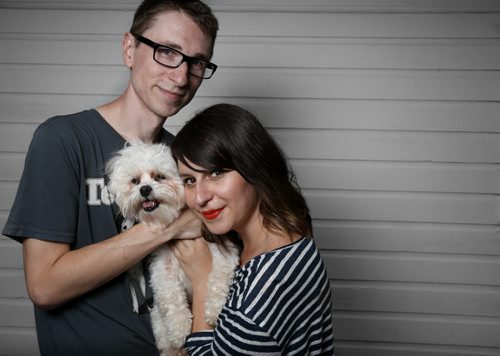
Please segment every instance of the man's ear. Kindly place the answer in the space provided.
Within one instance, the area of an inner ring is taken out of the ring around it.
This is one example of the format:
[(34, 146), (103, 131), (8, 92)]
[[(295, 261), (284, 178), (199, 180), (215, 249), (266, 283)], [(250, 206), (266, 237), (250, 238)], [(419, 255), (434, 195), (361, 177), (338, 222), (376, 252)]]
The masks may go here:
[(132, 69), (134, 56), (134, 52), (136, 45), (136, 41), (134, 37), (130, 32), (126, 32), (124, 35), (122, 42), (122, 52), (124, 63), (127, 68)]

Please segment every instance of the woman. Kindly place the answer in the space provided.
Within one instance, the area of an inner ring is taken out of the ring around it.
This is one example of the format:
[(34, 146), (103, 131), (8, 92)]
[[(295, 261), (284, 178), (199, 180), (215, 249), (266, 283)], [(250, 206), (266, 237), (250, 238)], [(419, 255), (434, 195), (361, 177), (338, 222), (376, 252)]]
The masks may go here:
[(333, 338), (331, 308), (331, 292), (324, 265), (312, 238), (312, 227), (308, 207), (298, 188), (283, 153), (269, 134), (253, 115), (240, 107), (227, 104), (219, 104), (202, 111), (184, 126), (176, 137), (171, 147), (185, 187), (186, 204), (203, 220), (205, 239), (238, 237), (241, 246), (240, 267), (237, 271), (226, 302), (214, 331), (204, 320), (204, 302), (211, 265), (211, 257), (203, 239), (177, 241), (173, 249), (193, 287), (193, 320), (192, 333), (187, 337), (186, 348), (189, 354), (237, 355), (282, 354), (316, 355), (333, 354)]

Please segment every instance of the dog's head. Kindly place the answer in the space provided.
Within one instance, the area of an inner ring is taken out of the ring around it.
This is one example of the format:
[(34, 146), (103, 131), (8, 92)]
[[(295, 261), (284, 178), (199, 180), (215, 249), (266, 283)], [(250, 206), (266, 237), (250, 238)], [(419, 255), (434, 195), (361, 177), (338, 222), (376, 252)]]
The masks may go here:
[(177, 217), (184, 204), (184, 191), (182, 183), (179, 177), (177, 167), (169, 149), (166, 145), (156, 144), (132, 143), (116, 153), (110, 160), (105, 168), (109, 178), (108, 190), (115, 200), (122, 214), (125, 218), (156, 225), (168, 225)]

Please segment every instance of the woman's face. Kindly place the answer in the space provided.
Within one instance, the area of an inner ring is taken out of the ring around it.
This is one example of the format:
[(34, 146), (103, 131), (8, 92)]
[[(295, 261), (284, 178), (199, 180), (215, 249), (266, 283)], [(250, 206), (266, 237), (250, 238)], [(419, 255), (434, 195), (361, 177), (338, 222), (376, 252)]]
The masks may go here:
[(224, 170), (208, 171), (196, 165), (189, 161), (187, 162), (194, 170), (179, 161), (179, 173), (184, 184), (186, 203), (202, 220), (211, 233), (218, 234), (224, 234), (232, 230), (236, 231), (242, 236), (248, 234), (252, 229), (260, 224), (260, 216), (258, 199), (254, 188), (235, 170)]

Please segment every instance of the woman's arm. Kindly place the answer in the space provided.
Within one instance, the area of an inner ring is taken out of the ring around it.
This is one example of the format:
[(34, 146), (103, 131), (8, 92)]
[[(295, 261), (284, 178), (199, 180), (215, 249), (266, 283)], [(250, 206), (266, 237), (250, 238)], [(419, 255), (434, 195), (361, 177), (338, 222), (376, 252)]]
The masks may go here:
[(235, 355), (240, 354), (244, 351), (249, 354), (281, 355), (281, 349), (276, 340), (265, 330), (260, 327), (250, 318), (238, 310), (234, 310), (227, 308), (223, 308), (218, 321), (217, 327), (212, 331), (207, 331), (195, 332), (188, 336), (185, 347), (189, 355), (205, 354), (215, 355), (228, 354)]

